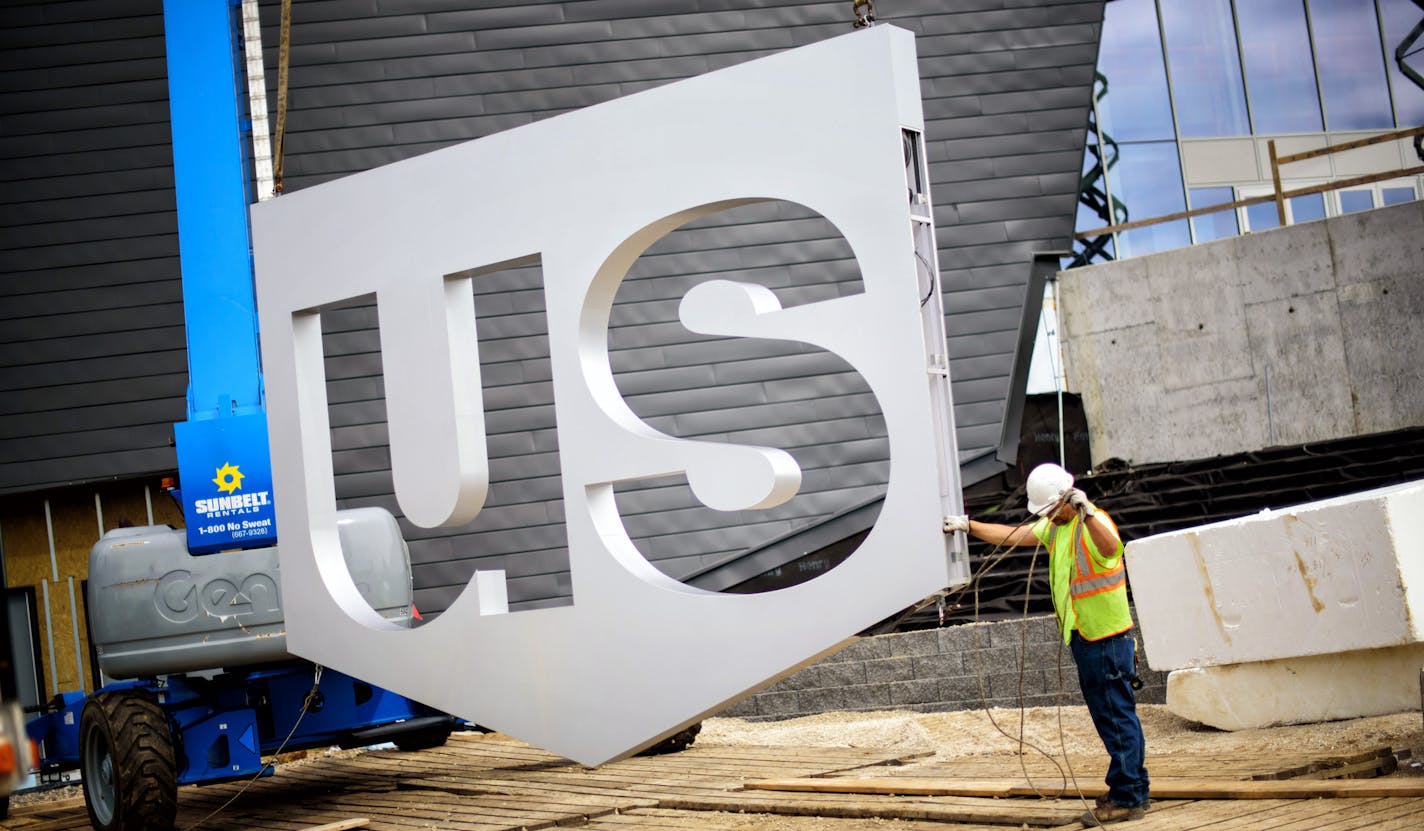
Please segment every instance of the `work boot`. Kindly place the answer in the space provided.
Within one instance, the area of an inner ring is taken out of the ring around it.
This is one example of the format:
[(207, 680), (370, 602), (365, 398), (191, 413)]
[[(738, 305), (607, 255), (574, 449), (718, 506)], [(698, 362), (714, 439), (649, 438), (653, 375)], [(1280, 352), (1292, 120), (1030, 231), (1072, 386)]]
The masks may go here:
[(1149, 802), (1129, 807), (1118, 804), (1104, 795), (1097, 798), (1093, 809), (1084, 813), (1081, 818), (1081, 822), (1087, 827), (1095, 827), (1112, 823), (1142, 819), (1145, 815)]

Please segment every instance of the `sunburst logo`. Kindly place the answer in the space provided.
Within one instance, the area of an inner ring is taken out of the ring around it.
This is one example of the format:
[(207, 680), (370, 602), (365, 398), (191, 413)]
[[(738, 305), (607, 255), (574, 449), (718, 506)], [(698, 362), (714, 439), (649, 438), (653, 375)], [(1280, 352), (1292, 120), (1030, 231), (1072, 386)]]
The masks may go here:
[(229, 494), (241, 489), (241, 480), (246, 476), (240, 472), (239, 467), (228, 462), (216, 470), (216, 477), (212, 480), (221, 492)]

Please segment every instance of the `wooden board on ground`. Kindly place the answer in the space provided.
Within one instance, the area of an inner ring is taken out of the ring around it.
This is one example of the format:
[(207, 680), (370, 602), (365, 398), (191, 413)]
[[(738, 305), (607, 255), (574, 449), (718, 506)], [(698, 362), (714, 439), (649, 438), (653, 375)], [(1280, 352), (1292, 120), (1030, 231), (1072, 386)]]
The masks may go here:
[(734, 793), (671, 797), (660, 800), (661, 807), (697, 811), (715, 811), (883, 820), (927, 820), (945, 823), (975, 823), (1021, 827), (1057, 827), (1074, 821), (1082, 812), (1082, 807), (1056, 802), (972, 798), (942, 799), (931, 798), (911, 800), (865, 795), (852, 796), (812, 793), (799, 794), (738, 792)]
[(890, 825), (879, 820), (864, 820), (810, 816), (727, 813), (713, 813), (660, 808), (635, 810), (627, 813), (606, 816), (592, 821), (580, 831), (699, 831), (833, 831), (932, 831), (1006, 831), (1003, 825), (947, 823), (933, 821), (901, 820)]
[[(259, 780), (180, 789), (177, 828), (187, 828), (201, 820), (203, 831), (296, 831), (359, 817), (368, 819), (370, 830), (446, 829), (464, 831), (509, 831), (583, 824), (602, 817), (660, 805), (662, 800), (712, 797), (738, 790), (748, 779), (825, 775), (848, 770), (864, 771), (923, 757), (925, 752), (858, 748), (696, 747), (678, 754), (634, 758), (591, 769), (504, 737), (457, 734), (444, 747), (410, 754), (392, 750), (310, 757), (282, 767), (275, 776)], [(22, 831), (66, 831), (88, 827), (87, 816), (81, 800), (62, 805), (18, 806), (0, 827)]]
[[(747, 789), (805, 793), (919, 796), (953, 796), (998, 798), (1018, 796), (1065, 797), (1083, 796), (1091, 799), (1106, 792), (1106, 785), (1096, 781), (1079, 781), (1076, 786), (1063, 787), (1047, 782), (1026, 783), (1017, 779), (945, 779), (893, 777), (871, 779), (834, 777), (769, 780), (748, 783)], [(1201, 779), (1178, 778), (1152, 781), (1152, 797), (1166, 799), (1304, 799), (1354, 797), (1424, 797), (1424, 778), (1400, 778), (1325, 780), (1315, 779), (1262, 780)]]
[[(1149, 746), (1148, 768), (1154, 782), (1177, 778), (1246, 779), (1269, 780), (1300, 778), (1349, 778), (1387, 775), (1397, 770), (1399, 758), (1409, 758), (1409, 750), (1397, 751), (1387, 747), (1349, 754), (1321, 752), (1284, 757), (1279, 753), (1183, 754), (1151, 754)], [(902, 768), (885, 770), (882, 775), (889, 777), (988, 779), (1029, 777), (1033, 781), (1099, 781), (1106, 774), (1107, 758), (1105, 754), (1063, 756), (1045, 749), (1026, 748), (1023, 755), (986, 755), (934, 760)]]

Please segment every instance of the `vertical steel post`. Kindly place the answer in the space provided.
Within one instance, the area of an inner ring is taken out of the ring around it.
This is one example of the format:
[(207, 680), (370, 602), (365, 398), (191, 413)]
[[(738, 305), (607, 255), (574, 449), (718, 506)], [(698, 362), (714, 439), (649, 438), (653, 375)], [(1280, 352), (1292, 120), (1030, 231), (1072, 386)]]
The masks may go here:
[(77, 678), (77, 686), (81, 692), (87, 692), (85, 685), (84, 665), (79, 627), (79, 612), (76, 600), (75, 583), (73, 576), (67, 577), (71, 613), (71, 625), (74, 644)]
[(53, 615), (50, 601), (49, 580), (41, 579), (41, 592), (45, 615), (45, 627), (48, 650), (51, 684), (51, 694), (57, 696), (59, 692), (58, 669), (55, 656)]
[(58, 582), (58, 577), (57, 556), (53, 526), (52, 513), (50, 502), (47, 498), (43, 503), (51, 568), (51, 578), (54, 582)]

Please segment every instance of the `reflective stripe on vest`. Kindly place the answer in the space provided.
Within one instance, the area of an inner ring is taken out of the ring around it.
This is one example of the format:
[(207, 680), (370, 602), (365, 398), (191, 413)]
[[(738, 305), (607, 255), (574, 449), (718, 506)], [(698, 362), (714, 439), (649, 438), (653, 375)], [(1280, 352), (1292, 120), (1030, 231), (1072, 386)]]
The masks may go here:
[[(1075, 554), (1076, 566), (1074, 575), (1070, 579), (1070, 596), (1076, 600), (1116, 589), (1125, 585), (1126, 581), (1125, 567), (1121, 558), (1116, 568), (1101, 572), (1095, 571), (1093, 559), (1087, 547), (1087, 541), (1083, 538), (1084, 524), (1080, 519), (1075, 528), (1072, 547)], [(1051, 551), (1054, 547), (1058, 526), (1050, 526), (1048, 544)]]

